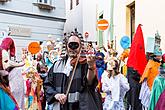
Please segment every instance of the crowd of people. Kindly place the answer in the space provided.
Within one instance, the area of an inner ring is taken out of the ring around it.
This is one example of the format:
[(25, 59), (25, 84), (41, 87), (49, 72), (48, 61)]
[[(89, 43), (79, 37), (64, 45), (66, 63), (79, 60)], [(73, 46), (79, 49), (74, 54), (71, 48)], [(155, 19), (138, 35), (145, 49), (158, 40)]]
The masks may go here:
[[(73, 32), (64, 35), (63, 44), (58, 48), (54, 41), (51, 45), (47, 46), (47, 51), (42, 50), (35, 55), (30, 54), (30, 52), (26, 49), (22, 49), (22, 62), (16, 62), (10, 59), (15, 56), (15, 52), (14, 41), (9, 37), (5, 38), (2, 43), (0, 47), (0, 110), (146, 110), (163, 110), (162, 99), (163, 101), (165, 91), (165, 87), (164, 83), (165, 79), (165, 54), (163, 55), (160, 49), (157, 50), (149, 57), (148, 62), (143, 73), (140, 77), (136, 77), (135, 72), (133, 73), (135, 76), (133, 80), (129, 74), (124, 74), (124, 66), (121, 64), (122, 62), (126, 64), (125, 58), (129, 57), (129, 48), (124, 51), (121, 55), (117, 55), (117, 51), (113, 49), (113, 46), (108, 43), (107, 48), (98, 46), (94, 47), (92, 42), (85, 43), (81, 34), (77, 32)], [(137, 86), (140, 87), (140, 91), (135, 91), (136, 95), (135, 102), (130, 102), (131, 93)], [(7, 45), (9, 47), (4, 47)], [(136, 103), (136, 99), (138, 100)]]

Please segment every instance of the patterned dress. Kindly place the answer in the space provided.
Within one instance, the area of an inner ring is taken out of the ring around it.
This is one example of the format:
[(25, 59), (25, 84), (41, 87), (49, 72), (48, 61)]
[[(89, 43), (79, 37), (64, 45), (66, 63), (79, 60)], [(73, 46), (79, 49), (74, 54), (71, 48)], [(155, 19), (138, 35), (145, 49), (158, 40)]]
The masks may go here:
[(19, 68), (15, 68), (10, 72), (9, 77), (9, 83), (11, 92), (15, 98), (17, 102), (20, 109), (24, 110), (24, 91), (25, 87), (24, 89), (24, 83), (22, 75), (22, 67), (17, 67)]
[(108, 78), (107, 75), (104, 75), (105, 78), (104, 79), (102, 87), (103, 91), (106, 92), (105, 102), (103, 104), (103, 110), (125, 110), (123, 100), (126, 93), (129, 89), (129, 85), (127, 79), (123, 76), (125, 75), (119, 74), (117, 76)]

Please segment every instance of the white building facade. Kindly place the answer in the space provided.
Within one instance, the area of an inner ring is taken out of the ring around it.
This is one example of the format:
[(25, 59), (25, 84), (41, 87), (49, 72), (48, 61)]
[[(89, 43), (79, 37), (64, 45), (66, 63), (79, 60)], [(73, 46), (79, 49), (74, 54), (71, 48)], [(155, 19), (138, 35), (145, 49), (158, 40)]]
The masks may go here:
[[(100, 46), (104, 45), (106, 48), (108, 40), (109, 41), (114, 40), (114, 44), (116, 44), (117, 45), (113, 48), (116, 48), (119, 54), (123, 51), (122, 47), (120, 45), (120, 39), (124, 36), (126, 35), (130, 37), (130, 39), (133, 39), (134, 34), (138, 25), (139, 24), (143, 24), (142, 28), (144, 36), (145, 44), (147, 44), (147, 38), (150, 37), (155, 37), (156, 32), (158, 31), (159, 35), (160, 35), (162, 40), (161, 43), (161, 47), (164, 52), (165, 50), (165, 45), (163, 45), (163, 44), (165, 40), (165, 34), (164, 27), (165, 23), (164, 21), (165, 17), (163, 14), (163, 10), (165, 10), (165, 1), (163, 0), (150, 1), (150, 0), (97, 0), (66, 0), (66, 7), (67, 11), (66, 12), (66, 16), (67, 20), (65, 26), (65, 32), (69, 32), (74, 30), (74, 28), (78, 28), (78, 30), (82, 33), (88, 32), (89, 36), (87, 40), (92, 40), (97, 41)], [(112, 27), (109, 26), (105, 31), (100, 31), (97, 27), (97, 21), (100, 19), (106, 19), (109, 23), (110, 24), (112, 20), (111, 15), (111, 10), (113, 9), (113, 39), (110, 39), (110, 31)], [(114, 1), (114, 8), (110, 7), (113, 5), (111, 5), (112, 1)], [(79, 5), (76, 5), (77, 1), (79, 1)], [(69, 8), (72, 6), (72, 10)], [(71, 6), (71, 2), (73, 2), (73, 3)]]
[[(22, 47), (23, 48), (27, 47), (30, 42), (37, 41), (41, 41), (47, 40), (49, 35), (51, 35), (53, 39), (62, 38), (63, 34), (64, 24), (66, 20), (65, 17), (65, 0), (9, 0), (0, 0), (0, 32), (7, 32), (7, 30), (11, 30), (11, 34), (10, 36), (14, 39), (16, 47), (17, 56), (19, 57), (21, 54)], [(2, 40), (4, 36), (3, 37), (1, 33), (0, 39)]]
[[(130, 37), (132, 39), (138, 25), (139, 24), (143, 24), (142, 29), (145, 42), (145, 46), (147, 43), (147, 38), (150, 37), (154, 37), (158, 30), (158, 32), (161, 37), (161, 47), (164, 52), (165, 52), (165, 45), (163, 45), (163, 44), (165, 40), (165, 33), (164, 29), (165, 21), (164, 23), (165, 16), (162, 14), (165, 9), (165, 1), (163, 0), (158, 0), (154, 1), (148, 0), (114, 0), (113, 17), (113, 26), (114, 30), (113, 39), (116, 43), (116, 48), (120, 54), (122, 51), (123, 50), (120, 45), (120, 38), (126, 35)], [(99, 0), (98, 5), (98, 14), (100, 17), (102, 13), (103, 15), (103, 19), (105, 19), (109, 21), (109, 24), (111, 21), (111, 16), (110, 18), (111, 10), (111, 1), (113, 0), (104, 0), (104, 2), (101, 0)], [(110, 31), (111, 27), (103, 32), (103, 44), (106, 45), (108, 40), (110, 40)]]

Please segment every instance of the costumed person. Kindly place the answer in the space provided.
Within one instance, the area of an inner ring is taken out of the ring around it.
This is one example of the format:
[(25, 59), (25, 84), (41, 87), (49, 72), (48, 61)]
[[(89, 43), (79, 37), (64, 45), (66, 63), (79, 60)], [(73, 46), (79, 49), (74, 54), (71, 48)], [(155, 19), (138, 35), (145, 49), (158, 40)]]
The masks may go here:
[(15, 45), (13, 39), (9, 37), (7, 37), (2, 40), (1, 47), (7, 51), (10, 51), (10, 55), (9, 53), (10, 58), (13, 57), (15, 57)]
[(164, 110), (164, 101), (161, 99), (164, 99), (165, 81), (165, 65), (164, 63), (165, 59), (165, 55), (163, 55), (162, 58), (161, 64), (159, 69), (159, 73), (154, 80), (152, 87), (150, 99), (150, 101), (149, 105), (148, 110)]
[(42, 79), (41, 79), (39, 74), (36, 69), (35, 67), (34, 69), (34, 67), (30, 65), (31, 66), (27, 67), (23, 72), (22, 70), (22, 74), (24, 81), (24, 89), (25, 93), (24, 98), (24, 106), (25, 104), (24, 109), (27, 110), (42, 110), (42, 106), (41, 103), (43, 95), (43, 93), (42, 89), (43, 83)]
[(95, 54), (96, 52), (94, 48), (93, 47), (92, 42), (88, 42), (87, 47), (88, 54)]
[[(154, 110), (164, 110), (165, 106), (165, 88), (163, 88), (163, 91), (159, 97), (158, 101), (157, 102), (155, 108), (154, 106)], [(165, 54), (163, 54), (162, 57), (161, 65), (159, 69), (160, 73), (159, 75), (163, 77), (165, 79)], [(165, 80), (162, 80), (163, 81), (162, 84)]]
[(127, 70), (128, 68), (127, 75), (128, 81), (130, 85), (130, 89), (127, 94), (128, 109), (130, 108), (132, 110), (142, 110), (142, 105), (140, 100), (139, 97), (141, 86), (141, 84), (139, 82), (142, 75), (146, 66), (147, 62), (146, 56), (145, 53), (144, 40), (142, 31), (141, 26), (140, 24), (139, 24), (136, 31), (135, 35), (134, 35), (130, 50), (130, 51), (127, 63)]
[[(14, 40), (12, 38), (8, 37), (7, 37), (5, 38), (4, 38), (2, 42), (0, 47), (3, 49), (4, 53), (2, 53), (3, 57), (1, 57), (3, 61), (4, 60), (6, 64), (8, 64), (9, 68), (7, 69), (9, 73), (6, 77), (6, 81), (5, 79), (6, 83), (7, 81), (6, 86), (8, 86), (9, 89), (10, 87), (10, 91), (12, 95), (15, 99), (15, 100), (18, 104), (18, 107), (21, 109), (23, 109), (24, 103), (23, 97), (24, 95), (24, 91), (22, 80), (21, 68), (24, 64), (24, 62), (19, 62), (19, 63), (12, 60), (10, 60), (12, 56), (13, 57), (15, 58), (15, 47)], [(7, 110), (7, 109), (8, 108), (4, 109)]]
[(41, 54), (39, 52), (37, 55), (37, 60), (36, 58), (37, 62), (37, 69), (36, 67), (37, 71), (40, 75), (43, 80), (44, 81), (47, 75), (48, 68), (45, 62), (44, 61), (44, 60)]
[[(67, 34), (65, 39), (64, 40), (64, 44), (63, 46), (64, 48), (62, 53), (66, 53), (64, 51), (66, 48), (67, 54), (62, 56), (64, 57), (58, 61), (55, 62), (49, 71), (48, 74), (47, 78), (45, 82), (46, 92), (46, 96), (48, 104), (54, 104), (53, 106), (53, 110), (101, 110), (102, 108), (102, 103), (100, 102), (96, 104), (95, 101), (98, 101), (93, 97), (92, 93), (95, 93), (95, 89), (98, 81), (96, 76), (95, 57), (91, 56), (84, 57), (80, 57), (81, 49), (84, 44), (82, 38), (83, 38), (80, 33), (79, 35), (78, 32), (72, 32), (72, 33), (68, 35)], [(73, 73), (74, 75), (72, 82), (73, 83), (68, 83), (72, 80), (70, 78)], [(75, 75), (74, 73), (75, 70)]]
[(123, 36), (120, 41), (120, 44), (121, 46), (124, 50), (121, 54), (118, 59), (119, 59), (119, 64), (121, 71), (121, 72), (125, 77), (127, 74), (127, 67), (125, 62), (126, 62), (129, 55), (130, 49), (130, 44), (131, 42), (129, 37), (127, 36)]
[[(20, 109), (25, 110), (42, 110), (41, 103), (42, 98), (43, 94), (42, 87), (43, 83), (41, 77), (40, 79), (40, 75), (37, 71), (36, 68), (37, 64), (35, 60), (33, 59), (31, 54), (28, 54), (26, 50), (23, 51), (24, 56), (25, 60), (24, 58), (25, 63), (24, 67), (19, 69), (20, 68), (14, 68), (11, 72), (12, 74), (11, 78), (12, 82), (9, 84), (12, 86), (11, 89), (13, 93), (20, 103), (23, 102), (23, 108), (21, 105)], [(20, 86), (15, 86), (15, 85), (19, 85)]]
[(96, 65), (98, 76), (97, 74), (99, 82), (98, 87), (99, 90), (101, 90), (101, 78), (102, 74), (104, 71), (106, 67), (104, 60), (105, 55), (101, 52), (99, 50), (96, 54), (97, 59), (96, 60)]
[(53, 63), (50, 61), (49, 56), (49, 52), (46, 52), (46, 50), (43, 54), (44, 61), (46, 64), (48, 68), (48, 70), (52, 67)]
[(127, 71), (126, 60), (125, 62), (126, 58), (128, 58), (130, 50), (129, 48), (127, 49), (125, 49), (121, 55), (119, 57), (119, 62), (120, 60), (119, 64), (121, 71), (121, 72), (125, 77), (127, 75)]
[(114, 48), (113, 50), (113, 41), (111, 41), (111, 45), (108, 41), (107, 46), (108, 48), (106, 57), (105, 58), (105, 62), (106, 64), (109, 60), (113, 59), (117, 59), (116, 60), (118, 59), (116, 57), (118, 53), (117, 52)]
[[(37, 55), (37, 60), (36, 58), (37, 62), (37, 71), (40, 75), (40, 76), (43, 81), (44, 82), (46, 78), (47, 74), (48, 68), (45, 62), (44, 61), (44, 60), (41, 54), (39, 52)], [(42, 97), (41, 101), (42, 105), (41, 103), (42, 107), (42, 110), (45, 110), (46, 104), (46, 99), (45, 92), (41, 94), (44, 94), (40, 97)], [(43, 86), (44, 86), (44, 85), (43, 84)]]
[(159, 73), (159, 68), (161, 64), (162, 54), (162, 50), (160, 49), (156, 49), (154, 52), (153, 58), (151, 59), (149, 59), (149, 60), (144, 71), (140, 81), (141, 84), (142, 82), (142, 86), (141, 87), (139, 99), (141, 100), (141, 102), (146, 109), (149, 107), (150, 100), (150, 96), (152, 88), (153, 83), (156, 77)]
[[(1, 50), (5, 52), (3, 53), (2, 53), (4, 57), (2, 58), (6, 58), (6, 63), (10, 64), (9, 65), (7, 65), (11, 67), (7, 69), (9, 73), (10, 74), (6, 76), (6, 86), (10, 87), (10, 91), (12, 95), (13, 95), (16, 100), (17, 104), (18, 102), (18, 106), (21, 110), (23, 107), (23, 98), (22, 100), (23, 94), (23, 89), (22, 87), (23, 83), (21, 83), (22, 79), (20, 70), (19, 72), (15, 71), (15, 70), (19, 69), (17, 68), (20, 67), (24, 65), (24, 62), (19, 62), (19, 63), (12, 60), (11, 59), (12, 57), (15, 58), (15, 47), (14, 40), (12, 38), (8, 37), (7, 37), (3, 39), (0, 47), (4, 50)], [(18, 96), (19, 93), (19, 98)], [(18, 73), (20, 74), (17, 74)], [(16, 80), (18, 81), (15, 81)], [(16, 85), (18, 86), (15, 86)]]
[[(8, 49), (5, 48), (4, 50), (2, 45), (1, 47), (0, 45), (0, 110), (19, 110), (19, 107), (15, 99), (10, 90), (8, 83), (8, 76), (9, 72), (8, 72), (10, 69), (10, 67), (14, 67), (14, 62), (10, 60), (10, 57), (8, 51), (7, 53)], [(15, 55), (15, 51), (14, 53), (10, 53), (10, 55), (13, 54), (11, 55)]]
[(49, 59), (52, 63), (52, 64), (56, 61), (60, 59), (60, 56), (61, 52), (60, 54), (59, 49), (54, 49), (56, 50), (51, 50), (49, 53), (48, 59), (49, 57)]
[(102, 89), (104, 93), (105, 91), (106, 95), (105, 100), (103, 104), (103, 110), (125, 110), (124, 104), (123, 100), (126, 93), (129, 89), (129, 84), (127, 79), (124, 75), (119, 73), (119, 65), (117, 60), (113, 60), (111, 63), (107, 63), (107, 70), (103, 73), (102, 78), (103, 79), (102, 82)]
[(5, 75), (8, 75), (8, 72), (4, 70), (0, 70), (0, 110), (19, 110), (19, 107), (16, 101), (9, 88), (6, 84), (6, 81), (4, 80), (7, 80), (3, 78), (7, 76)]

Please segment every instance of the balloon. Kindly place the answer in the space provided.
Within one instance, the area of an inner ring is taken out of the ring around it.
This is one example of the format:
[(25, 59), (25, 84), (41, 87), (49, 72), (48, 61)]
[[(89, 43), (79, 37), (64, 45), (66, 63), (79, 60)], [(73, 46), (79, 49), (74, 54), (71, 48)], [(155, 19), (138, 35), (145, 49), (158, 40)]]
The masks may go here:
[(120, 44), (123, 49), (128, 49), (130, 46), (130, 42), (131, 44), (130, 38), (127, 36), (123, 36), (120, 41)]

